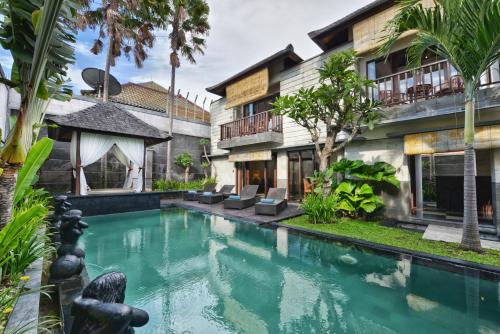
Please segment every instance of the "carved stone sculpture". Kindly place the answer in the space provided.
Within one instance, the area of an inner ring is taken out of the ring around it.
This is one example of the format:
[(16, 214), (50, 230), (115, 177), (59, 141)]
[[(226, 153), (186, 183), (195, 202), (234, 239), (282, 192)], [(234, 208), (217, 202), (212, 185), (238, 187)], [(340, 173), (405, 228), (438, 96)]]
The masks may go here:
[(54, 281), (60, 281), (81, 273), (84, 265), (83, 259), (85, 255), (83, 250), (77, 246), (78, 239), (83, 235), (83, 230), (89, 226), (85, 222), (81, 221), (82, 213), (80, 210), (71, 210), (62, 215), (60, 222), (59, 232), (61, 241), (61, 244), (57, 251), (58, 258), (53, 262), (50, 269), (51, 279)]
[(112, 334), (125, 334), (134, 333), (133, 327), (140, 327), (145, 325), (149, 320), (149, 314), (143, 310), (124, 304), (126, 284), (126, 278), (124, 274), (119, 272), (110, 272), (102, 275), (93, 280), (83, 291), (81, 296), (74, 301), (71, 311), (74, 320), (70, 334), (89, 334), (93, 333)]
[(72, 204), (67, 201), (67, 196), (63, 195), (59, 195), (54, 198), (54, 208), (53, 221), (54, 227), (58, 229), (59, 228), (62, 216), (70, 209), (71, 205)]

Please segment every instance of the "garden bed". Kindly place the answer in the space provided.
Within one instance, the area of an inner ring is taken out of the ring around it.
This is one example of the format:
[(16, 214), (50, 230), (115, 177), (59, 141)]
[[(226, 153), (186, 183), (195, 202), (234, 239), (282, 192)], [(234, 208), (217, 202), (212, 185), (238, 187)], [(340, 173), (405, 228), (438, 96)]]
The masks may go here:
[(295, 227), (302, 229), (365, 241), (372, 243), (394, 247), (422, 253), (462, 260), (485, 265), (498, 267), (498, 271), (500, 271), (500, 251), (485, 249), (483, 253), (478, 253), (471, 251), (466, 251), (460, 248), (459, 244), (438, 241), (426, 240), (422, 239), (422, 233), (418, 232), (384, 226), (376, 222), (369, 222), (357, 220), (343, 219), (334, 224), (309, 224), (306, 216), (301, 216), (281, 222), (286, 226)]

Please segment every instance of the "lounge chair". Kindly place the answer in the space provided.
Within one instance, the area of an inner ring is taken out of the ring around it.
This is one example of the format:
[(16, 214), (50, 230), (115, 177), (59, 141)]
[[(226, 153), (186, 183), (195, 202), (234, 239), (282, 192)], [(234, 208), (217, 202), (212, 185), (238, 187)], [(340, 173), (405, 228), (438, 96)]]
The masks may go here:
[(240, 210), (251, 206), (255, 204), (256, 200), (256, 196), (258, 189), (259, 185), (246, 185), (242, 190), (240, 196), (229, 196), (224, 202), (224, 209), (236, 209)]
[(203, 190), (202, 191), (198, 191), (190, 190), (183, 193), (183, 199), (186, 201), (194, 201), (198, 200), (198, 196), (201, 194), (206, 193), (212, 193), (215, 191), (216, 185), (217, 184), (209, 184), (205, 185)]
[(198, 197), (198, 201), (201, 203), (208, 204), (212, 204), (220, 202), (224, 200), (224, 196), (228, 196), (232, 193), (231, 192), (234, 187), (234, 185), (224, 185), (218, 192), (210, 194), (204, 193), (200, 194)]
[(266, 199), (262, 200), (255, 204), (255, 214), (262, 215), (269, 215), (276, 216), (281, 212), (287, 207), (286, 190), (285, 188), (270, 188), (267, 195)]

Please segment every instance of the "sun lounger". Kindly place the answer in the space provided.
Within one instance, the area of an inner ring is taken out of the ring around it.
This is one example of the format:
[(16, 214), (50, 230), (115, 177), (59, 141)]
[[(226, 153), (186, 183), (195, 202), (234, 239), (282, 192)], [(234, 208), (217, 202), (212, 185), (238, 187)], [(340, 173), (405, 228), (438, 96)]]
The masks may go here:
[(236, 209), (240, 210), (251, 206), (255, 204), (257, 191), (258, 191), (258, 185), (248, 185), (243, 188), (241, 192), (240, 196), (229, 196), (224, 202), (224, 209)]
[(216, 184), (207, 184), (202, 191), (187, 191), (183, 193), (183, 199), (186, 201), (197, 201), (200, 194), (206, 193), (210, 192), (211, 193), (215, 192)]
[(262, 200), (255, 204), (255, 214), (262, 215), (269, 215), (276, 216), (281, 212), (287, 207), (286, 190), (285, 188), (270, 188), (267, 195), (266, 199)]
[(210, 194), (203, 193), (198, 196), (198, 201), (201, 203), (208, 204), (212, 204), (220, 202), (224, 200), (224, 196), (228, 196), (232, 193), (231, 192), (234, 187), (234, 185), (224, 185), (218, 192)]

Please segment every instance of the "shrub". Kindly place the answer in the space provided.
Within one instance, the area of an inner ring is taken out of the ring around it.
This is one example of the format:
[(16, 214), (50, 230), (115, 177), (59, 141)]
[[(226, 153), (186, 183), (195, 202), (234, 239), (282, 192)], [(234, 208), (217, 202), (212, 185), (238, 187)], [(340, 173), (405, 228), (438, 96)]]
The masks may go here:
[(166, 180), (162, 179), (155, 181), (154, 186), (154, 190), (158, 191), (179, 190), (202, 190), (206, 184), (216, 184), (216, 179), (212, 177), (205, 180), (194, 180), (186, 182), (173, 180)]
[(336, 194), (325, 195), (321, 194), (311, 193), (305, 197), (303, 202), (301, 206), (307, 216), (309, 222), (313, 224), (323, 224), (334, 223), (337, 221), (338, 201)]
[(374, 194), (373, 188), (368, 183), (356, 183), (348, 180), (340, 183), (335, 189), (334, 194), (338, 200), (338, 208), (343, 215), (353, 217), (366, 216), (374, 213), (379, 209), (383, 207), (383, 202), (380, 196)]

